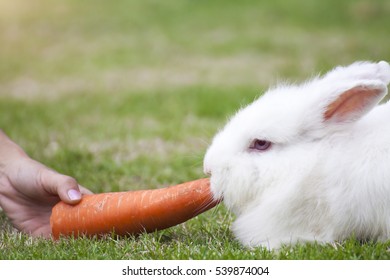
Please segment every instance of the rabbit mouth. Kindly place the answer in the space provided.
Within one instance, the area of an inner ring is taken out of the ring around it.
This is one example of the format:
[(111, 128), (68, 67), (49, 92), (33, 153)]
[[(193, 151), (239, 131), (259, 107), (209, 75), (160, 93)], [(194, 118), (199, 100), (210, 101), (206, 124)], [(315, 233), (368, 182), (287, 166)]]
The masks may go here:
[[(257, 172), (255, 172), (255, 177), (248, 174), (241, 170), (236, 170), (232, 168), (223, 168), (225, 169), (214, 170), (210, 177), (210, 189), (215, 200), (223, 201), (224, 204), (228, 209), (236, 214), (240, 214), (259, 200), (259, 196), (261, 196), (261, 189), (259, 186), (259, 180)], [(245, 170), (249, 173), (253, 171)]]
[(223, 186), (226, 185), (222, 182), (224, 181), (220, 179), (220, 176), (211, 175), (210, 178), (210, 188), (213, 195), (213, 198), (216, 200), (223, 200), (224, 196)]
[(231, 211), (235, 213), (240, 213), (242, 207), (239, 206), (241, 198), (239, 193), (236, 193), (237, 188), (233, 188), (237, 185), (237, 182), (228, 176), (225, 176), (225, 174), (213, 174), (210, 178), (210, 188), (213, 195), (213, 199), (224, 203), (225, 206)]
[(221, 200), (221, 202), (224, 198), (223, 184), (222, 186), (217, 180), (216, 181), (214, 176), (210, 176), (210, 190), (212, 194), (214, 200)]

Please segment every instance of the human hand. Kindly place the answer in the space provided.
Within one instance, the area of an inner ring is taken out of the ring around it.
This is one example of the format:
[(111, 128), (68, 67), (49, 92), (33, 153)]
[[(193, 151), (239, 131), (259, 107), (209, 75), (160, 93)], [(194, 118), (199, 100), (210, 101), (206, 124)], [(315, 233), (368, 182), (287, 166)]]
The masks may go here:
[(8, 217), (15, 228), (25, 233), (31, 234), (33, 236), (42, 236), (47, 237), (51, 235), (50, 220), (51, 210), (54, 205), (61, 200), (69, 204), (77, 204), (81, 199), (82, 194), (91, 194), (89, 190), (79, 185), (74, 178), (60, 174), (40, 163), (28, 157), (21, 148), (14, 143), (0, 130), (0, 206)]

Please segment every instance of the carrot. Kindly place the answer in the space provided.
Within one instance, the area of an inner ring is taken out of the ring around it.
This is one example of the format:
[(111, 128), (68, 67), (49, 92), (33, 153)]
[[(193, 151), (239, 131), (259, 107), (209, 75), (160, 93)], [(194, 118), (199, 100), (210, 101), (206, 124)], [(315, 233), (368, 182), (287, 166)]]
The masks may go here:
[(119, 235), (138, 234), (145, 232), (151, 232), (167, 228), (182, 223), (211, 208), (218, 204), (220, 201), (214, 200), (210, 191), (209, 179), (205, 178), (161, 189), (146, 190), (104, 193), (89, 195), (84, 195), (80, 203), (73, 206), (60, 202), (53, 207), (50, 222), (53, 236), (56, 240), (61, 236), (74, 236), (85, 235), (90, 236), (114, 232)]

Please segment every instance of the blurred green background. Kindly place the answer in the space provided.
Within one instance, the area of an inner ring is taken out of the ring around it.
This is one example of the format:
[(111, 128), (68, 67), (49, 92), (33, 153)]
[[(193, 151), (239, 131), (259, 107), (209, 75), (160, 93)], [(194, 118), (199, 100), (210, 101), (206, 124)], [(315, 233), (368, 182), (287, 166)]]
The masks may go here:
[(118, 0), (112, 3), (105, 1), (44, 1), (0, 0), (1, 34), (1, 73), (2, 94), (38, 96), (51, 96), (68, 93), (106, 91), (113, 93), (124, 90), (170, 88), (174, 86), (211, 85), (230, 87), (234, 85), (267, 85), (276, 78), (306, 77), (316, 71), (362, 59), (378, 60), (389, 58), (388, 40), (390, 3), (384, 0), (335, 0), (323, 1), (293, 0), (257, 1), (247, 0), (239, 1), (221, 0), (205, 1), (201, 0), (133, 1)]

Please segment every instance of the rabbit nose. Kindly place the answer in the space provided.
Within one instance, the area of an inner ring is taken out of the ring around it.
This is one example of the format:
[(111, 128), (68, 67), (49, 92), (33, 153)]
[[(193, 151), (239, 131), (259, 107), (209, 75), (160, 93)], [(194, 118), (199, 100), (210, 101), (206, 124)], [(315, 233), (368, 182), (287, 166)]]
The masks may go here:
[(204, 167), (204, 174), (208, 176), (211, 176), (211, 169), (207, 167)]

